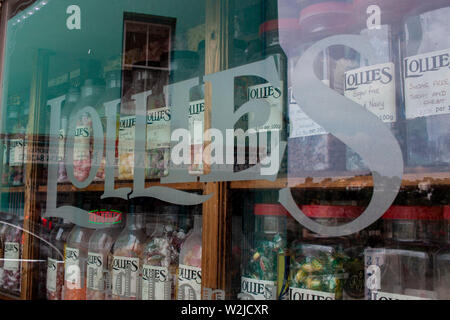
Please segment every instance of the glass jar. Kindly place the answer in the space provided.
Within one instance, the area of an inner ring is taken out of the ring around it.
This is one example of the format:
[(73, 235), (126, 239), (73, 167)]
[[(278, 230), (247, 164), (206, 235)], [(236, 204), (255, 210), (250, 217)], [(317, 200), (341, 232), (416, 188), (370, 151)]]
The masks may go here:
[(65, 262), (64, 266), (65, 270), (64, 273), (65, 281), (63, 297), (64, 300), (86, 300), (86, 275), (89, 239), (94, 230), (75, 225), (68, 236), (65, 249)]
[(380, 248), (366, 248), (365, 255), (366, 299), (371, 300), (409, 300), (432, 299), (436, 297), (433, 290), (432, 267), (432, 248), (421, 241), (419, 234), (420, 208), (405, 206), (393, 206), (383, 215), (385, 238), (385, 246)]
[(21, 291), (21, 273), (22, 265), (21, 261), (22, 257), (22, 236), (23, 216), (18, 216), (16, 215), (11, 222), (12, 226), (10, 225), (5, 234), (4, 243), (4, 259), (5, 259), (3, 267), (3, 283), (2, 290), (15, 295), (19, 295)]
[[(87, 300), (111, 300), (109, 267), (112, 262), (112, 254), (111, 249), (121, 230), (121, 225), (118, 223), (109, 227), (96, 230), (89, 239), (89, 247), (87, 263), (87, 278), (86, 289), (87, 287), (86, 296)], [(112, 221), (107, 223), (113, 223)]]
[[(351, 6), (347, 3), (329, 1), (310, 5), (303, 8), (300, 13), (299, 24), (299, 38), (301, 45), (293, 51), (289, 60), (289, 92), (288, 96), (290, 127), (290, 133), (288, 141), (288, 172), (290, 177), (303, 176), (319, 171), (342, 171), (345, 167), (345, 145), (306, 115), (296, 101), (292, 89), (295, 67), (300, 57), (316, 42), (328, 36), (344, 33), (348, 30), (347, 24), (352, 18)], [(326, 86), (333, 88), (337, 86), (334, 76), (336, 69), (335, 61), (342, 57), (342, 49), (334, 47), (329, 47), (321, 52), (315, 60), (313, 68), (316, 75)]]
[(450, 39), (448, 35), (450, 7), (448, 3), (432, 1), (423, 1), (415, 7), (417, 13), (406, 19), (404, 24), (406, 39), (403, 57), (403, 67), (405, 104), (407, 151), (407, 162), (409, 166), (448, 166), (450, 162), (450, 130), (448, 124), (450, 120), (449, 98), (449, 78), (448, 71), (450, 51)]
[(126, 225), (113, 245), (113, 256), (111, 268), (112, 286), (112, 300), (140, 300), (140, 263), (139, 258), (142, 254), (143, 247), (146, 237), (143, 227), (144, 218), (142, 213), (135, 213), (135, 205), (131, 205), (129, 212), (126, 218)]
[(47, 260), (47, 273), (46, 282), (47, 300), (62, 300), (63, 296), (64, 276), (65, 271), (64, 262), (64, 258), (66, 246), (66, 242), (70, 233), (73, 228), (72, 224), (65, 220), (61, 220), (57, 222), (50, 235), (50, 242), (53, 246), (50, 255)]
[[(358, 292), (358, 284), (360, 280), (358, 277), (358, 263), (356, 259), (353, 265), (348, 265), (349, 259), (344, 250), (350, 247), (349, 238), (341, 237), (330, 237), (317, 234), (302, 227), (300, 238), (292, 243), (291, 248), (290, 281), (290, 300), (338, 300), (343, 299), (343, 294), (347, 276), (345, 266), (352, 267), (349, 271), (357, 277), (351, 279), (356, 282), (346, 288), (349, 296), (357, 296)], [(306, 205), (301, 208), (305, 215), (319, 223), (328, 226), (338, 226), (346, 223), (357, 217), (361, 212), (361, 208), (350, 206)], [(355, 253), (355, 260), (357, 256)]]
[(2, 223), (0, 226), (0, 288), (3, 288), (4, 263), (4, 254), (6, 234), (11, 225), (8, 225), (12, 222), (13, 218), (13, 216), (5, 213), (2, 213), (2, 217), (1, 221)]
[(24, 181), (24, 155), (25, 133), (25, 128), (22, 122), (25, 120), (19, 118), (18, 111), (12, 111), (12, 121), (15, 121), (9, 140), (9, 177), (11, 186), (19, 186), (23, 185)]
[(445, 236), (442, 247), (436, 254), (434, 262), (434, 284), (438, 300), (446, 300), (450, 299), (450, 206), (443, 206), (443, 211)]
[(286, 246), (286, 226), (287, 212), (284, 207), (278, 204), (255, 204), (254, 209), (255, 226), (254, 233), (254, 238), (250, 247), (249, 253), (243, 256), (243, 274), (241, 280), (241, 294), (244, 294), (244, 298), (249, 298), (255, 300), (271, 300), (284, 299), (284, 292), (286, 287), (285, 278), (279, 275), (283, 275), (286, 268), (285, 262)]
[(201, 290), (202, 258), (202, 215), (194, 215), (194, 226), (187, 236), (181, 247), (179, 258), (178, 272), (177, 277), (177, 300), (202, 300)]

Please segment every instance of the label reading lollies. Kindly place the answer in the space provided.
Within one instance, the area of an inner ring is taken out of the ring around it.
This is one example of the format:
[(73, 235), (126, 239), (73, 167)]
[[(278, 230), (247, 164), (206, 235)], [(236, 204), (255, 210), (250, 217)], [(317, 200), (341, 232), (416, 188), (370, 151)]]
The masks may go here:
[(50, 258), (48, 258), (47, 263), (47, 279), (46, 286), (47, 290), (51, 292), (55, 292), (56, 291), (57, 279), (57, 260)]
[(165, 267), (154, 266), (148, 265), (144, 265), (142, 272), (142, 300), (170, 300), (171, 298), (172, 283), (169, 271), (169, 269)]
[(257, 280), (245, 277), (241, 277), (241, 292), (252, 297), (255, 300), (276, 300), (276, 282), (272, 281)]
[(335, 300), (335, 294), (331, 293), (313, 290), (294, 288), (291, 287), (289, 290), (289, 300)]
[(139, 276), (139, 258), (134, 258), (118, 256), (114, 256), (112, 266), (112, 294), (117, 295), (122, 297), (133, 298), (137, 298), (137, 292)]
[(104, 289), (103, 274), (103, 255), (95, 253), (90, 252), (88, 253), (87, 268), (87, 288), (98, 291)]
[(184, 265), (180, 264), (178, 270), (178, 290), (177, 292), (178, 296), (178, 300), (201, 300), (201, 283), (202, 279), (201, 276), (201, 268)]
[(4, 263), (4, 270), (9, 271), (17, 271), (19, 268), (19, 262), (20, 244), (16, 242), (5, 242), (4, 255), (5, 262)]
[(266, 123), (261, 126), (257, 126), (252, 123), (254, 118), (253, 114), (249, 114), (249, 127), (257, 131), (257, 132), (268, 131), (281, 130), (283, 122), (282, 114), (283, 110), (282, 111), (283, 93), (282, 88), (277, 88), (273, 87), (270, 83), (266, 83), (253, 86), (249, 86), (247, 94), (248, 98), (248, 101), (254, 100), (258, 100), (262, 99), (269, 103), (270, 107), (270, 113), (269, 118)]

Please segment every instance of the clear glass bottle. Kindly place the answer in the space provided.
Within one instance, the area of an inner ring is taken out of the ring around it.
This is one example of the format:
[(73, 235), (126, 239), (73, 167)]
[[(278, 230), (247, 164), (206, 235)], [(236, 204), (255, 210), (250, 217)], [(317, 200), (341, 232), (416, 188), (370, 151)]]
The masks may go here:
[(14, 295), (19, 295), (21, 288), (21, 273), (22, 265), (21, 261), (22, 255), (22, 238), (23, 216), (19, 215), (15, 215), (11, 223), (14, 225), (9, 227), (6, 232), (5, 237), (4, 258), (5, 260), (3, 268), (4, 271), (3, 276), (3, 284), (2, 289)]
[(75, 225), (68, 236), (65, 251), (65, 270), (64, 274), (65, 280), (63, 299), (66, 300), (86, 300), (86, 275), (89, 239), (94, 231), (93, 229), (89, 229), (78, 225)]
[(385, 246), (380, 248), (366, 248), (365, 255), (366, 299), (371, 300), (409, 300), (432, 299), (437, 298), (433, 289), (432, 268), (432, 256), (435, 249), (420, 240), (419, 231), (420, 208), (405, 206), (393, 206), (383, 215), (385, 238)]
[(87, 283), (86, 285), (87, 289), (86, 294), (87, 300), (111, 300), (110, 283), (110, 279), (109, 268), (112, 262), (112, 247), (118, 236), (121, 231), (121, 224), (113, 224), (112, 226), (96, 230), (89, 239), (89, 247), (87, 263)]
[(286, 285), (284, 278), (279, 276), (285, 274), (284, 270), (289, 266), (283, 265), (286, 252), (287, 233), (286, 228), (287, 211), (280, 204), (255, 204), (254, 209), (255, 222), (254, 239), (250, 249), (248, 253), (243, 255), (243, 274), (241, 280), (241, 293), (244, 294), (244, 299), (265, 300), (270, 300), (285, 299), (284, 293)]
[(448, 166), (450, 162), (450, 130), (448, 124), (450, 120), (449, 97), (448, 61), (450, 53), (450, 39), (448, 35), (450, 7), (448, 3), (436, 1), (423, 1), (415, 6), (415, 14), (407, 18), (404, 23), (406, 38), (403, 54), (403, 68), (406, 124), (407, 162), (409, 166)]
[(76, 110), (75, 107), (77, 103), (80, 98), (80, 90), (75, 87), (71, 87), (68, 92), (61, 111), (61, 118), (59, 134), (58, 139), (58, 182), (61, 183), (68, 182), (67, 172), (65, 165), (65, 147), (67, 134), (68, 122), (72, 111)]
[(47, 300), (62, 300), (63, 298), (64, 277), (65, 271), (65, 256), (66, 242), (71, 231), (73, 229), (73, 225), (66, 220), (58, 220), (50, 236), (50, 242), (53, 246), (51, 253), (47, 260), (47, 271), (46, 282)]
[(194, 215), (194, 226), (181, 246), (177, 277), (177, 300), (202, 300), (201, 291), (202, 276), (201, 278), (202, 246), (202, 215)]
[(113, 245), (113, 257), (110, 271), (112, 280), (112, 300), (140, 300), (140, 273), (141, 271), (139, 258), (142, 254), (143, 247), (146, 237), (143, 224), (144, 220), (143, 214), (135, 212), (135, 206), (131, 204), (129, 212), (126, 218), (126, 225)]

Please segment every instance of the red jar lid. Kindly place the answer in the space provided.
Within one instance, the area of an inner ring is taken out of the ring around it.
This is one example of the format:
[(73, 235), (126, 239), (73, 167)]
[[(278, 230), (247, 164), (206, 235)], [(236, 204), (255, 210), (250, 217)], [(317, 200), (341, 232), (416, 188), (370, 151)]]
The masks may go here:
[(443, 215), (444, 219), (449, 220), (450, 220), (450, 205), (447, 205), (443, 207)]
[(281, 205), (279, 204), (255, 204), (254, 207), (254, 214), (256, 215), (260, 215), (283, 216), (287, 216), (288, 214), (287, 210)]
[(357, 218), (363, 211), (363, 207), (353, 206), (347, 206), (339, 205), (335, 206), (323, 205), (306, 205), (301, 207), (302, 211), (304, 212), (306, 216), (313, 218)]
[(442, 207), (412, 206), (391, 206), (382, 217), (384, 219), (414, 220), (442, 220)]
[(259, 28), (259, 35), (264, 34), (262, 33), (278, 30), (280, 30), (295, 31), (299, 29), (299, 23), (298, 19), (294, 18), (286, 18), (284, 19), (276, 19), (267, 21), (261, 24)]

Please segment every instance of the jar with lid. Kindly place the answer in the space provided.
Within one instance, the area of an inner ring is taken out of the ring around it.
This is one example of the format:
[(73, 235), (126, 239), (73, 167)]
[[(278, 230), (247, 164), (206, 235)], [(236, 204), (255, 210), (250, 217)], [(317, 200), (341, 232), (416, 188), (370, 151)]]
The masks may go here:
[(450, 206), (443, 206), (443, 212), (444, 224), (445, 236), (442, 243), (442, 248), (436, 253), (434, 261), (434, 284), (437, 295), (437, 299), (442, 300), (446, 300), (450, 299)]
[(194, 215), (194, 226), (189, 233), (181, 246), (181, 250), (179, 256), (179, 261), (177, 277), (177, 290), (176, 292), (177, 300), (202, 300), (202, 268), (202, 215)]
[(22, 248), (23, 243), (22, 234), (23, 223), (24, 219), (22, 215), (15, 214), (11, 223), (11, 225), (7, 228), (4, 239), (4, 259), (5, 259), (3, 267), (3, 283), (2, 290), (15, 295), (19, 295), (21, 291), (21, 273), (22, 265), (21, 261), (22, 257)]
[(449, 81), (448, 61), (450, 53), (450, 37), (448, 37), (450, 5), (447, 1), (421, 1), (414, 6), (414, 13), (404, 20), (405, 45), (403, 52), (403, 69), (405, 104), (407, 155), (407, 164), (412, 167), (423, 166), (429, 167), (442, 166), (448, 167), (450, 163), (450, 130), (448, 124), (450, 120)]
[[(298, 105), (292, 89), (293, 82), (295, 67), (300, 57), (316, 42), (329, 36), (346, 33), (348, 32), (348, 24), (353, 15), (350, 4), (344, 2), (328, 1), (308, 5), (302, 8), (299, 19), (299, 35), (297, 40), (300, 45), (291, 50), (288, 69), (289, 73), (288, 85), (289, 89), (288, 99), (289, 107), (290, 131), (288, 142), (288, 172), (290, 177), (303, 176), (319, 171), (342, 171), (345, 167), (345, 145), (314, 121), (302, 110), (302, 106)], [(333, 89), (340, 85), (335, 81), (336, 66), (335, 62), (343, 56), (344, 52), (343, 48), (339, 46), (325, 48), (315, 59), (313, 69), (317, 78), (321, 80), (324, 85)]]
[[(324, 235), (314, 233), (305, 228), (302, 228), (300, 238), (291, 244), (290, 285), (289, 294), (290, 300), (339, 300), (343, 299), (344, 288), (347, 276), (345, 268), (348, 258), (345, 251), (349, 246), (350, 242), (348, 238), (344, 237), (331, 237)], [(358, 216), (361, 211), (359, 207), (347, 206), (317, 205), (307, 205), (300, 207), (306, 216), (325, 226), (339, 226), (349, 222), (353, 219)], [(348, 291), (354, 294), (358, 289), (357, 283), (362, 280), (357, 277), (356, 285), (348, 288)], [(357, 267), (352, 272), (356, 274), (358, 273)]]
[(280, 204), (255, 204), (254, 209), (255, 226), (254, 233), (254, 237), (249, 252), (243, 256), (243, 274), (241, 280), (241, 294), (244, 299), (263, 300), (270, 300), (285, 299), (284, 294), (287, 286), (286, 279), (281, 275), (285, 275), (285, 271), (288, 267), (285, 262), (286, 252), (286, 221), (288, 213)]
[(112, 262), (110, 266), (110, 270), (112, 281), (112, 300), (140, 300), (140, 287), (141, 267), (139, 258), (142, 254), (143, 246), (146, 239), (146, 235), (144, 231), (144, 217), (142, 213), (136, 212), (134, 203), (132, 204), (126, 217), (126, 225), (114, 243), (112, 251), (113, 253)]
[(50, 255), (47, 260), (47, 269), (46, 284), (47, 300), (62, 300), (63, 298), (64, 275), (65, 271), (64, 262), (65, 256), (66, 242), (70, 233), (74, 226), (66, 220), (60, 219), (57, 222), (50, 235), (50, 242), (53, 246)]
[[(111, 249), (121, 230), (121, 226), (120, 221), (117, 221), (116, 218), (106, 218), (105, 222), (110, 224), (108, 227), (96, 230), (89, 239), (89, 244), (87, 264), (86, 296), (87, 300), (111, 300), (110, 281), (110, 276), (109, 271), (112, 258), (112, 253)], [(103, 212), (100, 214), (104, 214), (107, 212)]]
[(436, 297), (433, 290), (432, 267), (432, 255), (435, 249), (422, 241), (419, 236), (420, 208), (405, 206), (391, 206), (383, 216), (385, 237), (385, 246), (380, 248), (366, 248), (365, 255), (366, 300), (409, 300), (432, 299)]

